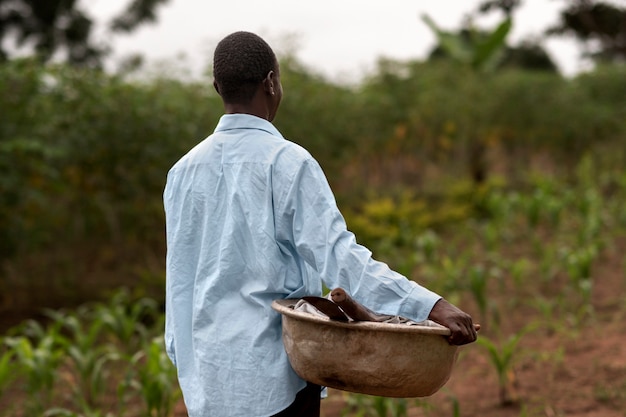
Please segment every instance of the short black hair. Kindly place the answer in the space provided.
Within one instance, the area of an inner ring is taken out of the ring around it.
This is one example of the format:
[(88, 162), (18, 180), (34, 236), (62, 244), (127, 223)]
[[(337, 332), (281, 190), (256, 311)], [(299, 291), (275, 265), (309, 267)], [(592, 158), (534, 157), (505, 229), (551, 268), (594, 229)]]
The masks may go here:
[(234, 103), (247, 103), (252, 99), (258, 85), (267, 75), (272, 70), (277, 71), (277, 60), (272, 48), (259, 36), (250, 32), (238, 31), (227, 36), (219, 42), (214, 52), (213, 69), (213, 74), (221, 96), (225, 102)]

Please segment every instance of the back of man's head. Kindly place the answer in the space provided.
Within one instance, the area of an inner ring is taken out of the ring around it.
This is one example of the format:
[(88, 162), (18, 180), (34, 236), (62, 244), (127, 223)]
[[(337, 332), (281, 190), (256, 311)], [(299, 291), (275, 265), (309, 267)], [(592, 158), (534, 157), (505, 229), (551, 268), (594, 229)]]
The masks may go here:
[(249, 32), (239, 31), (227, 36), (219, 42), (214, 53), (213, 66), (214, 78), (222, 98), (227, 103), (248, 103), (253, 97), (257, 87), (270, 71), (276, 70), (276, 57), (270, 46), (261, 38), (257, 35)]

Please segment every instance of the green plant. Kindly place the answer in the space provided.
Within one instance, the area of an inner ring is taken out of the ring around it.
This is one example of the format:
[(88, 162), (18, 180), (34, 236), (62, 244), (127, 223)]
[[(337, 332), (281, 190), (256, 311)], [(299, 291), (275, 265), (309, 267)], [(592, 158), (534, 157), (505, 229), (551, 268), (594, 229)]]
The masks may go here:
[(96, 305), (94, 309), (94, 319), (115, 336), (117, 340), (127, 352), (133, 352), (146, 343), (150, 333), (147, 324), (154, 324), (159, 315), (157, 303), (154, 299), (144, 297), (138, 300), (132, 300), (129, 291), (124, 288), (117, 291), (107, 304), (101, 303)]
[(55, 408), (57, 407), (46, 410), (43, 414), (43, 417), (115, 417), (114, 413), (106, 413), (100, 410), (88, 410), (80, 412), (76, 412), (63, 408)]
[(57, 371), (63, 359), (64, 352), (62, 338), (58, 332), (58, 328), (52, 327), (46, 331), (40, 324), (33, 321), (28, 321), (24, 328), (24, 332), (31, 335), (32, 339), (26, 336), (9, 337), (5, 339), (6, 344), (11, 348), (17, 360), (18, 373), (25, 377), (25, 390), (29, 398), (26, 402), (26, 411), (33, 415), (41, 413), (50, 402), (53, 388), (58, 375)]
[(421, 255), (420, 260), (422, 259), (429, 262), (433, 262), (436, 257), (436, 252), (441, 244), (441, 240), (435, 231), (428, 229), (421, 233), (416, 236), (415, 240), (415, 244), (416, 248)]
[(442, 256), (438, 265), (438, 268), (440, 272), (440, 278), (444, 283), (444, 291), (451, 293), (457, 292), (461, 288), (467, 266), (470, 261), (468, 256), (466, 254), (458, 255), (451, 254)]
[(84, 306), (74, 313), (66, 313), (62, 311), (47, 310), (47, 315), (52, 318), (65, 333), (62, 341), (68, 358), (76, 375), (76, 382), (71, 384), (74, 391), (74, 398), (80, 408), (84, 411), (96, 408), (100, 403), (99, 399), (105, 392), (107, 375), (106, 364), (111, 361), (121, 358), (112, 345), (102, 344), (100, 339), (102, 327), (102, 322), (90, 320), (90, 310)]
[(565, 265), (571, 284), (571, 288), (575, 290), (581, 300), (578, 306), (580, 318), (593, 314), (593, 305), (591, 299), (593, 283), (592, 269), (593, 263), (599, 254), (598, 248), (594, 244), (584, 246), (574, 249), (562, 248), (561, 253), (564, 259)]
[(0, 346), (2, 349), (0, 356), (0, 399), (2, 397), (4, 390), (16, 377), (17, 366), (14, 362), (14, 357), (15, 353), (11, 350), (4, 350), (5, 344), (4, 342), (0, 344)]
[(524, 279), (527, 278), (532, 266), (532, 262), (526, 258), (522, 258), (514, 260), (508, 267), (509, 272), (517, 289), (521, 289), (524, 283)]
[(482, 233), (483, 237), (484, 237), (487, 249), (491, 251), (495, 251), (499, 242), (501, 238), (501, 229), (500, 225), (495, 222), (488, 222), (483, 226)]
[(460, 404), (458, 398), (450, 394), (449, 398), (452, 404), (452, 416), (455, 417), (460, 417), (461, 413), (460, 412)]
[(176, 371), (165, 352), (162, 337), (156, 337), (132, 357), (130, 374), (120, 387), (120, 392), (124, 391), (127, 387), (135, 390), (140, 396), (145, 406), (145, 417), (168, 417), (176, 401), (181, 396), (176, 380)]
[(548, 334), (552, 334), (560, 330), (563, 325), (560, 319), (560, 308), (563, 302), (561, 295), (554, 297), (550, 297), (538, 296), (529, 301), (530, 306), (534, 308), (539, 314), (542, 325)]
[(499, 396), (501, 405), (506, 406), (514, 404), (519, 400), (516, 391), (515, 382), (515, 373), (514, 366), (520, 352), (519, 348), (519, 344), (523, 337), (535, 328), (536, 324), (529, 324), (518, 332), (509, 336), (506, 340), (497, 342), (485, 336), (481, 336), (477, 339), (477, 343), (486, 349), (489, 355), (490, 362), (496, 372), (498, 378)]
[(500, 53), (505, 45), (506, 39), (512, 26), (512, 20), (508, 18), (504, 20), (490, 33), (483, 34), (477, 31), (473, 28), (469, 29), (469, 36), (467, 37), (460, 33), (458, 34), (447, 32), (439, 28), (433, 20), (428, 15), (424, 14), (422, 19), (436, 36), (440, 45), (449, 55), (452, 59), (461, 64), (468, 65), (476, 71), (488, 71), (493, 70), (501, 57)]
[(351, 394), (347, 397), (346, 406), (342, 412), (342, 415), (353, 417), (407, 417), (409, 400), (401, 398), (391, 398), (376, 396), (372, 396), (360, 394)]
[(487, 316), (488, 302), (489, 304), (488, 290), (489, 274), (486, 268), (482, 265), (473, 265), (468, 272), (468, 287), (481, 313), (481, 317), (485, 320)]

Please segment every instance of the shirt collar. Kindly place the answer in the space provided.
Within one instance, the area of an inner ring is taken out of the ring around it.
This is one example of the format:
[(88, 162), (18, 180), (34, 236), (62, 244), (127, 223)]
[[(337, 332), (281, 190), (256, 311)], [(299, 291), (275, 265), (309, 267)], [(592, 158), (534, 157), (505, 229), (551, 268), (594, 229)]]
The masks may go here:
[(282, 135), (271, 122), (256, 116), (248, 114), (239, 113), (237, 114), (226, 114), (222, 115), (215, 129), (215, 132), (236, 129), (256, 129), (263, 130), (275, 136), (282, 138), (284, 137)]

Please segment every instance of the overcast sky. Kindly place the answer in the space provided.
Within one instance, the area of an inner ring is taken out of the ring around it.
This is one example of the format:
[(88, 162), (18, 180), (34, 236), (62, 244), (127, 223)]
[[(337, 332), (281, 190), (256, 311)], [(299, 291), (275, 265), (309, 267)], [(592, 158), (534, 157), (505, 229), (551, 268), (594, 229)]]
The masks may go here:
[[(236, 30), (246, 30), (254, 32), (265, 38), (280, 56), (280, 52), (290, 48), (302, 62), (315, 71), (335, 80), (356, 80), (373, 68), (377, 58), (384, 57), (401, 60), (424, 58), (435, 43), (435, 38), (420, 16), (426, 12), (441, 28), (454, 30), (458, 29), (466, 16), (477, 8), (480, 0), (337, 0), (300, 1), (296, 0), (230, 0), (222, 1), (196, 0), (170, 0), (169, 4), (159, 9), (157, 24), (143, 26), (131, 35), (114, 37), (114, 61), (131, 53), (143, 53), (147, 58), (150, 65), (166, 60), (182, 62), (194, 74), (200, 74), (210, 63), (215, 44), (224, 36)], [(514, 26), (509, 38), (509, 44), (515, 44), (525, 39), (539, 36), (545, 29), (558, 21), (558, 13), (569, 0), (524, 0), (523, 5), (514, 15)], [(544, 45), (565, 75), (572, 75), (584, 67), (577, 58), (579, 52), (575, 42), (570, 39), (545, 40)], [(103, 21), (118, 13), (129, 0), (82, 0), (87, 10)], [(501, 17), (497, 12), (474, 22), (478, 27), (493, 28)], [(610, 0), (615, 4), (626, 5), (626, 0)]]

